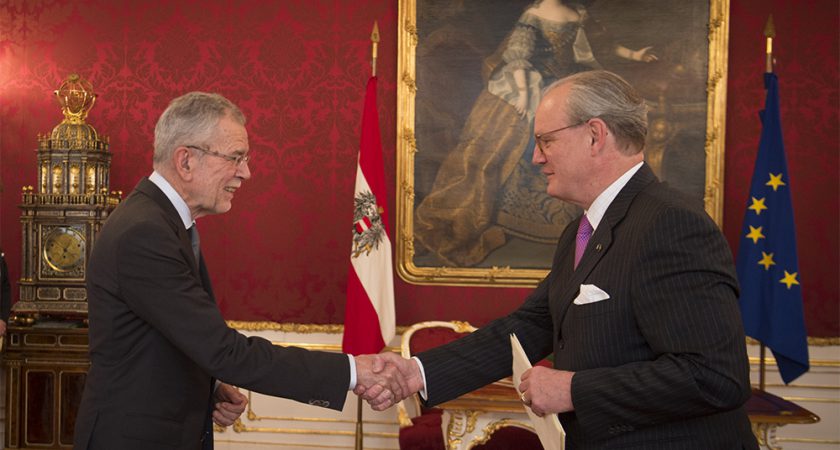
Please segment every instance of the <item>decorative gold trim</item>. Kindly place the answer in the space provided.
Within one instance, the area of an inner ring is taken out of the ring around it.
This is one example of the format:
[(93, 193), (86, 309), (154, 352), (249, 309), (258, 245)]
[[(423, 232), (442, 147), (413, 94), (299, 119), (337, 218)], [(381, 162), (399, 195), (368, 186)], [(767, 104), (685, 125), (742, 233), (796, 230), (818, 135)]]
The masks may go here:
[[(231, 440), (215, 439), (215, 443), (234, 444), (261, 445), (276, 447), (312, 448), (327, 449), (342, 449), (353, 450), (355, 447), (347, 446), (340, 446), (326, 445), (312, 444), (290, 443), (281, 443), (240, 440)], [(394, 449), (388, 448), (368, 447), (368, 450), (392, 450)]]
[(707, 83), (707, 128), (705, 150), (706, 148), (706, 190), (704, 198), (705, 210), (721, 228), (723, 224), (723, 196), (725, 127), (728, 61), (729, 17), (729, 0), (711, 0), (710, 5), (709, 36), (709, 45), (708, 52), (709, 68)]
[(833, 444), (835, 445), (840, 444), (840, 440), (823, 439), (809, 438), (777, 438), (777, 441), (782, 442), (795, 442), (799, 443), (820, 444)]
[[(290, 417), (262, 415), (257, 414), (254, 410), (254, 391), (247, 391), (248, 401), (245, 417), (252, 422), (267, 420), (280, 421), (320, 423), (356, 424), (356, 420), (335, 419), (331, 418), (309, 417)], [(242, 418), (236, 420), (233, 426), (234, 431), (238, 433), (242, 432), (257, 431), (262, 430), (250, 427), (242, 423)], [(397, 421), (364, 420), (364, 424), (370, 424), (390, 426), (400, 425)]]
[[(234, 424), (234, 429), (237, 433), (248, 432), (257, 432), (281, 434), (319, 435), (334, 436), (346, 436), (355, 437), (355, 431), (333, 430), (322, 430), (302, 429), (284, 428), (262, 427), (253, 427), (245, 425), (240, 422), (238, 426)], [(371, 437), (390, 438), (394, 439), (398, 438), (398, 433), (390, 432), (364, 432), (363, 435), (367, 437)]]
[(824, 385), (802, 384), (793, 384), (789, 385), (779, 384), (766, 384), (766, 388), (785, 388), (806, 389), (829, 390), (840, 390), (840, 385)]
[[(226, 322), (229, 327), (241, 331), (273, 331), (293, 333), (308, 334), (322, 333), (325, 334), (343, 334), (344, 327), (343, 324), (317, 324), (295, 323), (281, 323), (266, 321), (242, 321), (228, 320)], [(827, 346), (840, 345), (840, 337), (808, 337), (808, 342), (809, 346)], [(440, 272), (437, 276), (442, 276), (445, 274), (452, 274), (454, 269), (440, 268)], [(410, 326), (396, 326), (396, 334), (403, 334)], [(747, 336), (746, 341), (748, 345), (761, 345), (758, 341)]]
[(309, 324), (269, 322), (265, 321), (258, 322), (238, 321), (227, 321), (228, 326), (234, 329), (245, 331), (272, 331), (287, 332), (305, 334), (323, 333), (332, 334), (343, 334), (343, 325), (335, 324)]
[[(228, 320), (226, 322), (229, 327), (241, 331), (273, 331), (293, 333), (308, 334), (322, 333), (325, 334), (343, 334), (344, 328), (343, 324), (313, 324), (291, 323), (281, 323), (266, 321), (240, 321)], [(409, 327), (405, 326), (397, 326), (395, 330), (398, 335), (402, 333)]]
[[(835, 368), (840, 367), (840, 360), (809, 359), (809, 363), (811, 367), (828, 367)], [(748, 358), (751, 365), (760, 365), (760, 357), (752, 356)], [(771, 365), (775, 367), (776, 361), (774, 357), (768, 355), (765, 359), (767, 365)]]
[(304, 343), (286, 342), (272, 341), (272, 344), (276, 346), (291, 347), (297, 347), (304, 348), (308, 350), (318, 351), (335, 352), (341, 352), (342, 348), (341, 344), (314, 344)]
[(483, 434), (479, 436), (474, 437), (467, 447), (468, 450), (478, 445), (482, 445), (488, 442), (495, 432), (506, 427), (515, 427), (525, 429), (535, 433), (534, 427), (530, 424), (518, 420), (510, 419), (501, 419), (501, 420), (489, 423), (483, 430)]
[[(252, 421), (273, 420), (278, 421), (304, 422), (321, 423), (355, 424), (356, 420), (335, 419), (331, 418), (309, 417), (295, 417), (273, 416), (259, 416), (253, 413), (253, 416), (249, 410), (248, 419)], [(398, 425), (398, 423), (394, 421), (370, 420), (366, 419), (363, 423), (368, 424), (384, 425), (389, 426)]]
[[(840, 404), (840, 399), (834, 398), (807, 397), (797, 396), (784, 396), (783, 398), (788, 401), (794, 402), (794, 403), (798, 402), (821, 403)], [(796, 386), (801, 388), (803, 386)]]
[[(808, 345), (817, 347), (826, 346), (840, 346), (840, 337), (810, 337), (810, 335), (807, 339)], [(746, 339), (748, 345), (760, 346), (760, 342), (754, 338), (748, 337)]]
[(455, 411), (449, 411), (450, 417), (447, 426), (447, 437), (448, 449), (453, 449), (459, 447), (465, 435), (474, 431), (478, 416), (482, 414), (482, 411), (474, 411), (459, 410)]
[(758, 441), (759, 446), (763, 448), (766, 447), (770, 450), (783, 450), (777, 445), (776, 433), (778, 426), (777, 424), (759, 423), (751, 423), (751, 428)]
[[(397, 272), (402, 279), (413, 284), (433, 284), (457, 286), (478, 286), (513, 287), (534, 286), (547, 275), (548, 269), (516, 269), (508, 266), (487, 268), (433, 267), (417, 267), (414, 262), (415, 250), (413, 244), (415, 155), (418, 151), (416, 146), (415, 125), (416, 93), (416, 54), (418, 42), (417, 25), (417, 0), (399, 0), (398, 23), (402, 25), (398, 29), (397, 93), (397, 122), (396, 126), (397, 142), (397, 244), (396, 248)], [(729, 0), (709, 0), (710, 20), (708, 31), (707, 119), (705, 146), (706, 155), (704, 205), (708, 213), (720, 227), (723, 221), (723, 192), (725, 124), (728, 60), (729, 16)]]

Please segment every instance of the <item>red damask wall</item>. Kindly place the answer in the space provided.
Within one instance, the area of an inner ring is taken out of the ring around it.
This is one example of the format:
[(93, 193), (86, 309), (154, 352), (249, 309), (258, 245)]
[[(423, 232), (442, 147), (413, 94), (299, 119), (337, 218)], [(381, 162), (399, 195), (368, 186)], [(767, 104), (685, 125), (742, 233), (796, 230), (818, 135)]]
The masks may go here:
[[(315, 323), (342, 323), (350, 241), (351, 203), (364, 83), (369, 75), (369, 35), (374, 18), (380, 22), (379, 101), (387, 176), (394, 180), (395, 160), (397, 2), (393, 0), (196, 1), (16, 0), (0, 5), (0, 242), (10, 262), (11, 279), (19, 278), (21, 237), (18, 206), (21, 186), (36, 184), (36, 135), (49, 132), (62, 118), (51, 93), (69, 73), (78, 73), (91, 81), (100, 96), (88, 121), (110, 139), (114, 156), (110, 188), (130, 191), (139, 178), (151, 172), (151, 138), (155, 120), (170, 98), (191, 90), (219, 91), (234, 101), (246, 112), (254, 160), (253, 177), (237, 194), (231, 213), (201, 220), (202, 244), (224, 316), (234, 320)], [(727, 125), (724, 232), (736, 247), (759, 133), (757, 110), (763, 105), (763, 25), (769, 13), (775, 14), (783, 122), (798, 231), (800, 269), (810, 336), (838, 336), (838, 35), (838, 5), (836, 1), (733, 0), (731, 8), (729, 89)], [(528, 290), (415, 286), (397, 280), (397, 320), (400, 325), (431, 319), (460, 319), (480, 325), (517, 307)], [(388, 201), (394, 211), (394, 185), (390, 186)]]

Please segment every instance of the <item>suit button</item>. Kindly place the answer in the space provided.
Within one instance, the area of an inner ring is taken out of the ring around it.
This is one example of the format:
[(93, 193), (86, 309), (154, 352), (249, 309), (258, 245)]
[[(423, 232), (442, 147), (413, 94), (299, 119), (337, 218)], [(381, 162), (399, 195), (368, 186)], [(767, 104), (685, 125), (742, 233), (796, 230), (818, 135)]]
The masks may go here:
[(561, 350), (565, 348), (564, 347), (565, 343), (563, 339), (560, 339), (557, 344), (557, 348)]

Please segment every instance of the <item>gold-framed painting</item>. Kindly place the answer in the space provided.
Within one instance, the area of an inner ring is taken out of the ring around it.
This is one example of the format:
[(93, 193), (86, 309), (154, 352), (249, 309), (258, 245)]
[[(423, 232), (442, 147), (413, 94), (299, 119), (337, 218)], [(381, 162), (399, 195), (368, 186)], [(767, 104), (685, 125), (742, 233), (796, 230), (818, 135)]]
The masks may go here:
[(546, 195), (544, 178), (530, 162), (533, 149), (533, 113), (543, 90), (550, 82), (576, 72), (601, 68), (617, 72), (637, 88), (649, 105), (649, 129), (644, 158), (660, 178), (698, 201), (719, 225), (722, 221), (723, 173), (729, 1), (595, 0), (567, 3), (556, 0), (399, 0), (397, 98), (397, 272), (406, 281), (419, 284), (510, 286), (533, 286), (548, 273), (558, 238), (566, 225), (581, 213), (579, 208)]

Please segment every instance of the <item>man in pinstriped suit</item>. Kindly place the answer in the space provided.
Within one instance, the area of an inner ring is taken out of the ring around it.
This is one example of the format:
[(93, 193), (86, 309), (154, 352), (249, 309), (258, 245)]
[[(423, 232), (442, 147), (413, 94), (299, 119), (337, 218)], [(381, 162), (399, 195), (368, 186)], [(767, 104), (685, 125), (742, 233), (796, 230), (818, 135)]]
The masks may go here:
[(567, 433), (567, 449), (631, 448), (636, 449), (758, 449), (743, 405), (750, 395), (749, 368), (737, 300), (738, 288), (730, 250), (718, 228), (696, 203), (659, 181), (642, 159), (647, 125), (645, 101), (623, 79), (607, 71), (589, 71), (570, 76), (549, 87), (538, 108), (535, 121), (536, 143), (533, 162), (541, 166), (551, 195), (581, 206), (586, 213), (567, 227), (560, 238), (551, 271), (518, 310), (457, 341), (421, 354), (409, 361), (382, 355), (398, 367), (430, 406), (441, 403), (511, 374), (510, 333), (516, 333), (532, 362), (554, 353), (554, 369), (537, 366), (524, 374), (520, 388), (523, 400), (539, 415), (557, 413)]

